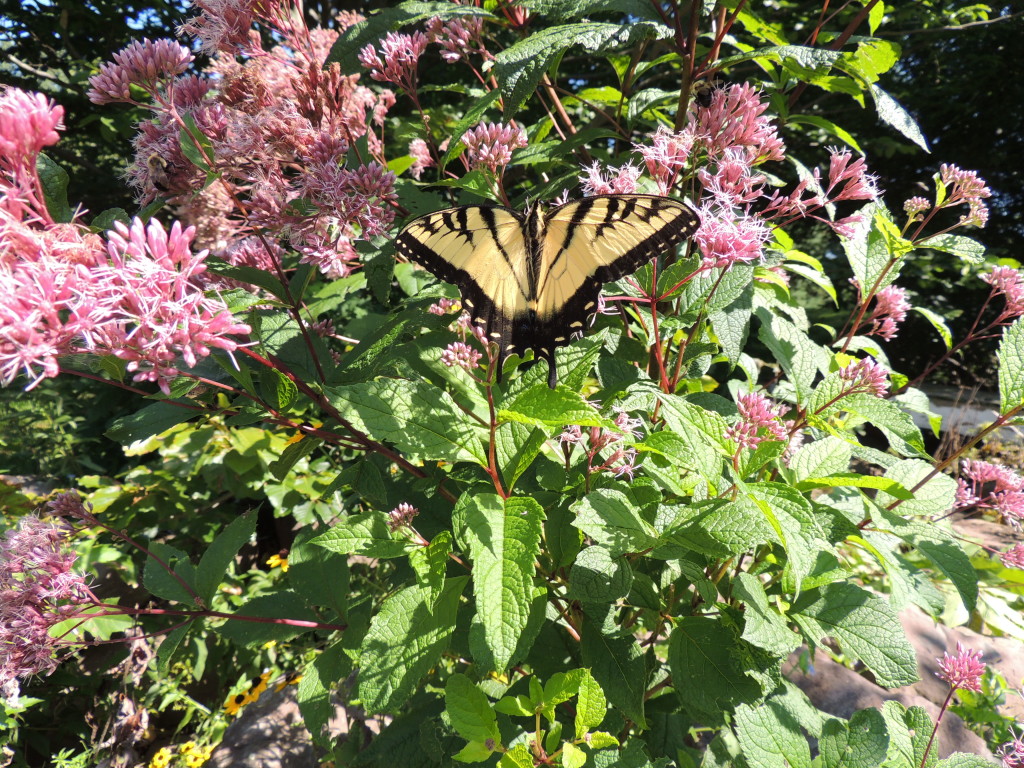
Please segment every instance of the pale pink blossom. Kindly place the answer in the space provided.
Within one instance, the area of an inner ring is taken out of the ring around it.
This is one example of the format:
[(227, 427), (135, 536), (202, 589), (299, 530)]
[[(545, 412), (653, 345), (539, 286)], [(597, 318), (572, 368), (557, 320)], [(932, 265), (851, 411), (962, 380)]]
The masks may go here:
[(732, 147), (725, 150), (720, 160), (713, 166), (714, 173), (706, 167), (698, 170), (697, 177), (707, 194), (711, 197), (715, 204), (723, 208), (742, 207), (748, 206), (764, 195), (763, 190), (768, 178), (761, 174), (754, 174), (744, 149)]
[(427, 309), (429, 313), (439, 316), (443, 316), (453, 311), (457, 311), (461, 309), (461, 301), (445, 297), (433, 304)]
[(492, 123), (482, 123), (463, 134), (462, 141), (466, 145), (468, 161), (471, 169), (484, 169), (496, 174), (499, 168), (504, 168), (511, 160), (513, 150), (527, 146), (527, 137), (525, 131), (518, 126)]
[(997, 751), (997, 755), (1000, 759), (1002, 768), (1024, 768), (1024, 737), (1013, 737), (1011, 741), (1001, 745)]
[(871, 327), (865, 333), (877, 335), (888, 341), (897, 335), (899, 324), (903, 322), (911, 305), (906, 298), (906, 290), (898, 286), (890, 285), (880, 290), (875, 296), (875, 306), (871, 315), (867, 320)]
[(981, 200), (991, 197), (991, 192), (984, 181), (978, 175), (976, 171), (965, 171), (954, 165), (944, 164), (940, 166), (940, 182), (949, 189), (942, 207), (946, 207), (962, 204), (967, 204), (969, 208), (968, 214), (960, 217), (960, 224), (966, 226), (984, 227), (988, 219), (988, 208)]
[(692, 131), (685, 129), (677, 134), (660, 125), (651, 138), (651, 143), (634, 145), (644, 160), (648, 174), (656, 181), (660, 194), (668, 194), (675, 185), (681, 171), (686, 165), (692, 153), (695, 138)]
[(711, 103), (707, 108), (694, 104), (695, 118), (691, 131), (696, 136), (696, 142), (711, 159), (717, 159), (730, 149), (741, 149), (751, 166), (768, 161), (780, 161), (784, 159), (784, 145), (771, 118), (766, 113), (769, 103), (753, 85), (742, 83), (715, 90), (712, 95)]
[(1009, 568), (1024, 569), (1024, 543), (1019, 542), (1012, 547), (999, 555), (1001, 561), (1004, 566)]
[(726, 211), (715, 211), (706, 205), (701, 210), (701, 225), (694, 237), (695, 242), (702, 255), (702, 269), (727, 268), (736, 263), (748, 263), (762, 259), (764, 245), (770, 237), (770, 231), (767, 225), (757, 217), (742, 215), (733, 215)]
[(871, 394), (877, 397), (884, 397), (889, 389), (888, 373), (883, 367), (870, 358), (865, 358), (841, 368), (838, 373), (840, 378), (848, 384), (842, 396), (865, 393)]
[(414, 93), (416, 85), (418, 61), (425, 49), (428, 42), (425, 34), (418, 31), (410, 35), (391, 32), (379, 43), (379, 50), (372, 45), (365, 46), (358, 55), (359, 62), (370, 72), (372, 80), (395, 83), (407, 93)]
[(388, 513), (388, 526), (391, 531), (410, 526), (414, 518), (418, 515), (419, 509), (406, 502), (402, 502)]
[(441, 58), (448, 63), (455, 63), (461, 60), (468, 60), (469, 53), (479, 53), (486, 59), (492, 58), (483, 47), (481, 41), (483, 21), (482, 17), (455, 18), (446, 22), (437, 17), (428, 20), (426, 24), (428, 42), (437, 43), (441, 48)]
[(482, 353), (463, 342), (453, 342), (447, 346), (441, 355), (441, 362), (448, 367), (458, 366), (470, 370), (476, 369), (482, 357)]
[(981, 687), (981, 678), (987, 665), (981, 661), (982, 652), (978, 650), (968, 649), (958, 642), (956, 655), (950, 656), (947, 652), (939, 662), (940, 671), (935, 674), (946, 682), (955, 690), (964, 689), (980, 693)]
[(988, 274), (981, 278), (992, 286), (993, 296), (1003, 295), (1005, 299), (1004, 308), (995, 322), (1002, 323), (1024, 315), (1024, 282), (1019, 271), (1010, 267), (1002, 266), (997, 266)]
[(903, 209), (911, 221), (920, 220), (922, 214), (931, 208), (931, 202), (924, 197), (916, 196), (905, 201), (903, 205)]
[(559, 442), (563, 445), (572, 445), (581, 444), (584, 440), (582, 429), (579, 425), (569, 425), (563, 429), (558, 438)]
[(726, 437), (736, 443), (739, 448), (752, 449), (765, 440), (787, 440), (788, 433), (781, 419), (784, 406), (772, 403), (767, 397), (757, 392), (738, 395), (737, 404), (740, 419), (726, 430)]
[(51, 630), (57, 625), (74, 616), (93, 601), (83, 577), (72, 570), (77, 557), (68, 541), (70, 530), (66, 525), (49, 523), (31, 515), (21, 518), (16, 526), (5, 532), (0, 544), (0, 682), (6, 690), (10, 681), (38, 674), (49, 674), (57, 667), (67, 646)]
[(162, 39), (154, 41), (143, 39), (131, 43), (113, 56), (113, 62), (101, 64), (100, 73), (90, 78), (89, 82), (91, 87), (88, 96), (93, 103), (132, 102), (128, 86), (135, 85), (151, 93), (185, 71), (194, 58), (190, 51), (172, 40)]
[(847, 200), (875, 200), (878, 196), (877, 177), (867, 172), (866, 160), (862, 157), (854, 159), (849, 150), (838, 150), (829, 148), (830, 160), (826, 196), (831, 203)]
[(31, 93), (16, 88), (4, 86), (0, 92), (0, 170), (7, 174), (14, 174), (30, 163), (34, 171), (36, 156), (47, 146), (55, 144), (59, 139), (58, 131), (63, 130), (64, 108), (47, 99), (42, 93)]
[(585, 175), (579, 177), (581, 182), (584, 196), (589, 196), (611, 194), (627, 194), (636, 193), (641, 170), (629, 162), (617, 168), (613, 167), (602, 169), (599, 163), (595, 161), (591, 166), (585, 168)]
[(418, 180), (421, 178), (423, 171), (435, 165), (435, 162), (430, 153), (429, 148), (425, 140), (421, 138), (414, 138), (409, 145), (409, 155), (413, 157), (414, 161), (410, 169), (411, 175)]
[(219, 52), (232, 55), (251, 52), (255, 42), (250, 34), (254, 23), (261, 14), (265, 19), (275, 16), (280, 0), (192, 0), (190, 5), (201, 12), (180, 27), (180, 33), (195, 37), (201, 44), (202, 51), (212, 55)]
[(979, 460), (966, 460), (962, 462), (954, 508), (959, 510), (975, 508), (989, 509), (999, 513), (1008, 524), (1019, 528), (1024, 521), (1024, 479), (1008, 467)]

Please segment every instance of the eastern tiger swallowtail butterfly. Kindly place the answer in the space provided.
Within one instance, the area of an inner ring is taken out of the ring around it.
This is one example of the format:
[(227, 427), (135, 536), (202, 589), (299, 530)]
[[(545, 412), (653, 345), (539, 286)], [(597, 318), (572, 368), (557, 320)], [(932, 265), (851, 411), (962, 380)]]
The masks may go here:
[(549, 386), (556, 386), (555, 348), (569, 343), (574, 334), (581, 334), (589, 316), (596, 312), (601, 285), (632, 273), (658, 253), (667, 252), (691, 236), (699, 226), (699, 219), (692, 207), (671, 198), (651, 195), (599, 195), (547, 209), (531, 204), (521, 213), (501, 206), (469, 205), (442, 210), (414, 219), (397, 235), (397, 252), (425, 267), (439, 278), (458, 287), (472, 323), (482, 329), (487, 339), (497, 344), (497, 381), (505, 356), (531, 349), (549, 364)]

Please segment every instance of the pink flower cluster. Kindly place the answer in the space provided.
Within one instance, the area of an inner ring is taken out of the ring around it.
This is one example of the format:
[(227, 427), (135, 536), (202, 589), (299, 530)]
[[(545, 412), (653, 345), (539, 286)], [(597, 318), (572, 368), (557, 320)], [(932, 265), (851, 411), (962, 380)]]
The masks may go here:
[(406, 94), (414, 95), (416, 88), (418, 61), (426, 48), (429, 38), (423, 33), (418, 31), (411, 35), (389, 32), (386, 37), (379, 42), (379, 50), (372, 45), (365, 46), (358, 55), (359, 62), (370, 72), (371, 78), (378, 81), (389, 82), (398, 85)]
[(172, 40), (162, 39), (154, 41), (144, 39), (132, 43), (114, 55), (113, 61), (101, 65), (99, 74), (92, 76), (89, 81), (91, 87), (87, 97), (94, 103), (101, 104), (120, 102), (133, 102), (129, 86), (134, 85), (155, 96), (159, 87), (186, 71), (193, 58), (189, 50)]
[(441, 354), (441, 362), (448, 367), (458, 366), (471, 371), (477, 367), (482, 357), (482, 353), (463, 342), (452, 342)]
[(994, 322), (998, 324), (1003, 323), (1024, 315), (1024, 282), (1019, 271), (1010, 267), (1002, 266), (997, 266), (988, 274), (981, 278), (992, 286), (993, 297), (1002, 295), (1005, 300), (1005, 306)]
[(906, 289), (891, 285), (882, 289), (875, 294), (875, 306), (872, 313), (865, 321), (871, 325), (866, 333), (877, 335), (887, 341), (891, 340), (897, 335), (898, 327), (905, 319), (911, 305), (906, 298)]
[[(607, 471), (618, 477), (626, 476), (632, 480), (638, 468), (636, 449), (621, 445), (628, 434), (638, 440), (641, 435), (642, 419), (631, 418), (626, 411), (617, 409), (613, 421), (618, 431), (607, 430), (599, 427), (590, 427), (585, 435), (581, 427), (574, 425), (565, 428), (558, 438), (566, 451), (571, 451), (573, 446), (587, 444), (586, 450), (589, 472)], [(595, 465), (595, 460), (601, 450), (612, 446), (612, 453)]]
[(50, 632), (54, 626), (79, 613), (82, 607), (94, 602), (82, 576), (72, 571), (77, 555), (67, 546), (68, 528), (58, 524), (48, 523), (35, 516), (25, 516), (0, 541), (0, 687), (7, 688), (10, 682), (36, 674), (49, 674), (58, 666), (62, 642)]
[(988, 206), (981, 201), (991, 196), (991, 192), (984, 181), (978, 175), (976, 171), (965, 171), (954, 165), (942, 164), (940, 168), (940, 179), (942, 184), (953, 188), (947, 192), (946, 200), (941, 207), (949, 207), (954, 205), (965, 204), (970, 208), (968, 214), (960, 217), (960, 224), (966, 226), (984, 227), (988, 219)]
[(855, 394), (871, 394), (877, 397), (884, 397), (889, 389), (888, 373), (883, 367), (870, 358), (863, 358), (842, 368), (838, 372), (840, 379), (848, 383), (841, 396), (845, 397)]
[(1000, 759), (1002, 768), (1024, 768), (1024, 737), (1015, 737), (1011, 741), (1004, 744), (997, 750), (997, 755)]
[(53, 223), (45, 205), (36, 168), (36, 161), (41, 151), (59, 140), (58, 130), (63, 130), (64, 109), (37, 93), (29, 93), (15, 88), (3, 87), (0, 91), (0, 211), (14, 220), (28, 219), (45, 224)]
[(762, 442), (768, 440), (784, 441), (788, 439), (788, 430), (782, 420), (784, 406), (780, 404), (774, 404), (765, 396), (757, 392), (738, 395), (737, 403), (740, 419), (726, 430), (725, 436), (736, 443), (739, 449), (753, 449)]
[(1024, 522), (1024, 479), (1007, 467), (980, 460), (963, 460), (954, 507), (958, 510), (976, 508), (995, 510), (1009, 524), (1019, 528)]
[(453, 19), (445, 22), (436, 16), (426, 22), (427, 37), (428, 41), (439, 45), (441, 49), (441, 58), (448, 63), (456, 63), (461, 60), (466, 61), (471, 53), (479, 53), (486, 60), (493, 58), (482, 45), (483, 18), (479, 17), (472, 17), (461, 19)]
[(388, 513), (388, 525), (390, 530), (394, 531), (400, 528), (408, 527), (419, 512), (417, 508), (405, 502), (402, 502)]
[(467, 155), (470, 168), (484, 170), (496, 174), (511, 161), (513, 150), (527, 146), (527, 139), (525, 131), (517, 126), (492, 123), (488, 124), (482, 123), (463, 134), (462, 141), (467, 149)]
[(950, 656), (947, 652), (939, 662), (940, 670), (936, 675), (950, 685), (953, 690), (965, 689), (976, 692), (981, 692), (981, 678), (987, 666), (981, 659), (981, 651), (969, 649), (958, 642), (956, 655)]
[(1024, 569), (1024, 542), (1019, 542), (1005, 552), (1000, 553), (999, 557), (1003, 565), (1010, 568)]
[(604, 171), (596, 161), (590, 166), (585, 169), (586, 175), (580, 177), (583, 187), (583, 195), (588, 196), (611, 194), (630, 194), (637, 192), (637, 186), (642, 170), (628, 162), (616, 168), (612, 167)]

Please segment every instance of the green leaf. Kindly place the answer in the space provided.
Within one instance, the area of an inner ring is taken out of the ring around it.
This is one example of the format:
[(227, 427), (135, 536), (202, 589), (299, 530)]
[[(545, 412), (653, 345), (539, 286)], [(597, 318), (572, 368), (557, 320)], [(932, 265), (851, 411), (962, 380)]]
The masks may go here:
[(869, 84), (870, 92), (874, 100), (879, 117), (886, 123), (893, 127), (906, 138), (919, 146), (926, 152), (930, 152), (927, 141), (913, 117), (889, 94), (874, 84)]
[[(194, 595), (197, 594), (195, 569), (185, 553), (175, 548), (157, 541), (151, 541), (148, 546), (150, 554), (146, 561), (143, 572), (143, 585), (147, 591), (160, 598), (189, 605), (194, 605)], [(163, 563), (157, 562), (157, 557)]]
[(771, 607), (764, 587), (758, 579), (748, 573), (740, 572), (733, 583), (733, 595), (745, 603), (743, 639), (778, 656), (786, 656), (800, 645), (800, 637), (788, 627), (785, 618)]
[(835, 305), (838, 306), (838, 297), (834, 286), (828, 275), (808, 267), (800, 263), (787, 262), (782, 266), (788, 271), (797, 274), (822, 289), (832, 300)]
[(390, 529), (384, 514), (379, 512), (370, 512), (353, 515), (349, 515), (327, 531), (312, 539), (310, 543), (342, 555), (356, 554), (368, 557), (387, 559), (402, 556), (414, 550), (415, 546), (404, 534)]
[(386, 307), (389, 303), (392, 284), (395, 275), (396, 265), (394, 247), (389, 242), (385, 247), (368, 249), (368, 252), (360, 247), (360, 261), (363, 265), (368, 287), (376, 300)]
[(69, 204), (67, 194), (69, 179), (67, 172), (44, 153), (40, 153), (36, 160), (36, 169), (42, 189), (47, 211), (55, 223), (67, 223), (72, 221), (74, 213)]
[(277, 459), (270, 463), (268, 469), (273, 477), (280, 482), (284, 480), (297, 462), (309, 455), (323, 444), (322, 440), (304, 435), (297, 440), (288, 443), (285, 449)]
[(545, 384), (538, 384), (519, 393), (502, 405), (498, 412), (498, 418), (502, 421), (512, 421), (533, 426), (560, 427), (571, 425), (613, 427), (591, 405), (587, 404), (581, 394), (563, 385), (558, 385), (553, 391)]
[(855, 394), (842, 400), (840, 405), (881, 430), (888, 440), (892, 449), (903, 456), (928, 456), (920, 430), (911, 417), (891, 401), (881, 399), (868, 394)]
[(877, 709), (864, 709), (854, 713), (848, 723), (831, 718), (825, 722), (819, 744), (823, 768), (867, 768), (880, 765), (885, 758), (889, 747), (889, 739), (885, 719)]
[(510, 662), (529, 620), (534, 599), (535, 559), (539, 553), (544, 512), (540, 505), (530, 497), (515, 497), (503, 500), (495, 494), (463, 494), (453, 515), (464, 521), (462, 538), (473, 562), (473, 578), (474, 596), (486, 643), (491, 652), (496, 671), (503, 671)]
[(103, 434), (111, 439), (124, 445), (148, 439), (190, 419), (196, 415), (193, 403), (186, 406), (177, 402), (166, 401), (155, 403), (146, 407), (134, 414), (115, 420), (112, 426)]
[(820, 370), (826, 370), (828, 365), (828, 355), (821, 346), (813, 342), (806, 334), (790, 321), (765, 307), (759, 307), (755, 312), (761, 322), (758, 336), (779, 362), (797, 393), (798, 400), (803, 401), (809, 392), (811, 384)]
[(449, 531), (445, 530), (439, 532), (428, 546), (415, 547), (410, 553), (410, 564), (415, 572), (418, 584), (422, 587), (429, 590), (431, 595), (431, 607), (441, 595), (447, 568), (448, 558), (452, 551), (452, 537)]
[(849, 132), (832, 122), (823, 118), (816, 116), (800, 114), (796, 114), (788, 116), (787, 121), (790, 124), (801, 124), (801, 123), (813, 125), (821, 129), (826, 133), (842, 141), (858, 153), (865, 154), (855, 139)]
[(333, 687), (346, 678), (352, 669), (352, 662), (344, 650), (343, 643), (339, 641), (327, 648), (303, 669), (297, 692), (297, 702), (306, 728), (312, 736), (314, 742), (324, 747), (329, 747), (331, 739), (325, 731), (331, 718), (335, 713), (335, 706), (331, 695)]
[(945, 320), (946, 319), (929, 308), (915, 306), (912, 309), (927, 319), (939, 334), (948, 350), (952, 348), (952, 334)]
[(194, 624), (188, 623), (171, 630), (161, 641), (157, 651), (157, 670), (162, 675), (168, 675), (172, 665), (182, 648), (185, 639)]
[(815, 642), (828, 636), (839, 642), (845, 654), (852, 658), (861, 660), (875, 676), (879, 685), (892, 688), (918, 681), (916, 657), (897, 618), (887, 600), (851, 583), (832, 584), (804, 593), (793, 605), (789, 613), (790, 618), (795, 620), (810, 641)]
[(600, 686), (589, 671), (584, 669), (580, 671), (579, 697), (576, 709), (575, 722), (575, 732), (576, 738), (582, 738), (589, 730), (599, 727), (607, 714), (607, 700)]
[(208, 256), (204, 263), (208, 266), (211, 273), (229, 278), (261, 288), (282, 301), (288, 301), (288, 294), (281, 282), (271, 272), (253, 267), (231, 265), (215, 257)]
[(671, 31), (662, 25), (649, 22), (634, 22), (628, 25), (588, 22), (584, 23), (558, 25), (542, 29), (498, 53), (496, 57), (494, 70), (504, 99), (504, 115), (508, 117), (516, 112), (535, 90), (548, 69), (559, 60), (566, 50), (577, 45), (594, 54), (603, 53), (618, 47), (627, 47), (645, 39), (661, 39), (671, 36)]
[(497, 746), (501, 746), (501, 736), (497, 723), (495, 713), (487, 696), (465, 674), (457, 673), (448, 678), (445, 688), (445, 706), (452, 726), (458, 734), (470, 742), (492, 742), (487, 748), (490, 752)]
[[(854, 232), (852, 237), (843, 240), (843, 247), (857, 282), (865, 292), (878, 285), (876, 291), (894, 282), (899, 275), (899, 259), (911, 250), (913, 245), (901, 237), (887, 210), (880, 203), (869, 203), (861, 209), (861, 220), (853, 226)], [(893, 266), (889, 266), (891, 260), (897, 261)]]
[(602, 623), (585, 611), (581, 629), (580, 651), (583, 662), (589, 668), (594, 679), (600, 686), (609, 701), (642, 729), (646, 727), (644, 711), (644, 695), (646, 691), (647, 673), (643, 652), (634, 636), (628, 632), (623, 632), (607, 621)]
[(789, 463), (789, 467), (797, 481), (803, 480), (808, 478), (832, 475), (844, 472), (848, 469), (852, 456), (852, 448), (845, 440), (832, 436), (827, 436), (804, 445), (794, 453)]
[(405, 454), (425, 460), (471, 461), (486, 465), (483, 443), (487, 431), (459, 409), (448, 393), (426, 382), (401, 379), (383, 379), (371, 382), (331, 388), (327, 390), (331, 403), (356, 430), (393, 444)]
[(487, 92), (470, 106), (462, 117), (451, 129), (449, 135), (449, 145), (439, 164), (442, 171), (450, 160), (455, 157), (463, 146), (460, 142), (463, 135), (471, 128), (480, 123), (483, 116), (491, 107), (497, 103), (501, 96), (501, 91), (497, 89)]
[[(881, 713), (885, 721), (889, 737), (888, 758), (886, 765), (898, 766), (907, 765), (916, 768), (921, 765), (934, 727), (930, 717), (924, 709), (919, 706), (908, 709), (896, 701), (886, 701), (882, 706)], [(935, 752), (931, 751), (926, 766), (932, 766), (936, 761)]]
[(966, 753), (957, 752), (950, 755), (946, 758), (939, 761), (935, 764), (935, 768), (993, 768), (994, 764), (991, 760), (977, 755)]
[(912, 499), (913, 495), (900, 483), (889, 478), (847, 472), (819, 477), (813, 477), (802, 480), (794, 485), (797, 490), (804, 491), (829, 487), (852, 487), (878, 489), (886, 492), (893, 497), (904, 500)]
[(214, 171), (209, 162), (216, 158), (213, 145), (209, 138), (202, 132), (196, 123), (194, 117), (188, 112), (181, 112), (180, 115), (184, 124), (179, 130), (178, 139), (182, 154), (194, 165), (208, 174)]
[(255, 530), (255, 514), (248, 514), (237, 518), (228, 525), (213, 541), (202, 556), (197, 569), (196, 582), (198, 593), (206, 605), (210, 605), (218, 587), (229, 571), (231, 565), (242, 546), (248, 542)]
[(971, 264), (983, 264), (986, 249), (984, 245), (973, 239), (965, 236), (952, 234), (943, 234), (924, 239), (919, 243), (919, 247), (928, 248), (940, 251), (954, 255)]
[(633, 579), (632, 571), (625, 558), (612, 558), (605, 548), (595, 545), (580, 550), (570, 572), (568, 597), (581, 601), (611, 604), (629, 594)]
[(639, 509), (619, 489), (596, 489), (570, 507), (577, 514), (572, 524), (594, 540), (598, 544), (606, 548), (613, 558), (629, 552), (639, 552), (656, 546), (658, 542), (658, 531), (640, 515)]
[[(237, 643), (251, 648), (270, 642), (284, 642), (311, 630), (310, 624), (317, 621), (317, 616), (298, 595), (288, 589), (260, 596), (245, 601), (234, 614), (246, 618), (233, 619), (216, 628), (217, 633)], [(305, 622), (305, 626), (292, 624), (256, 621), (249, 620), (250, 618), (287, 620)]]
[(1024, 321), (1017, 319), (1004, 333), (997, 355), (998, 362), (1000, 401), (1000, 414), (1003, 416), (1024, 403)]
[(405, 587), (387, 598), (372, 621), (359, 652), (360, 671), (358, 692), (367, 713), (393, 712), (404, 706), (421, 679), (435, 665), (448, 644), (453, 631), (460, 597), (469, 577), (459, 577), (446, 580), (441, 597), (430, 609), (430, 591), (418, 586)]
[(810, 768), (811, 760), (809, 745), (798, 724), (792, 716), (774, 701), (770, 700), (755, 708), (744, 703), (735, 709), (735, 728), (746, 759), (751, 768)]
[(741, 660), (743, 643), (731, 628), (724, 623), (721, 616), (691, 616), (680, 619), (672, 633), (668, 653), (669, 666), (677, 695), (686, 711), (698, 719), (707, 719), (709, 723), (721, 723), (725, 712), (742, 703), (754, 703), (761, 695), (761, 689), (757, 682), (745, 674)]

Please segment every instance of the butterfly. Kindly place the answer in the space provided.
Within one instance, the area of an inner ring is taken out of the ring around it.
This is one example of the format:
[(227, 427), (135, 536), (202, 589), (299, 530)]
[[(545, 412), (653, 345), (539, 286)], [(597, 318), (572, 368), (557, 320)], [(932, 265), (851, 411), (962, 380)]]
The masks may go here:
[(694, 208), (666, 196), (623, 194), (594, 196), (549, 208), (528, 204), (522, 213), (502, 206), (468, 205), (433, 212), (410, 221), (395, 239), (398, 252), (459, 289), (471, 322), (482, 330), (485, 339), (497, 345), (497, 381), (501, 380), (502, 362), (507, 355), (531, 349), (549, 364), (549, 387), (554, 388), (557, 381), (554, 350), (582, 333), (589, 316), (596, 312), (602, 284), (629, 275), (659, 253), (668, 252), (693, 235), (701, 222)]

